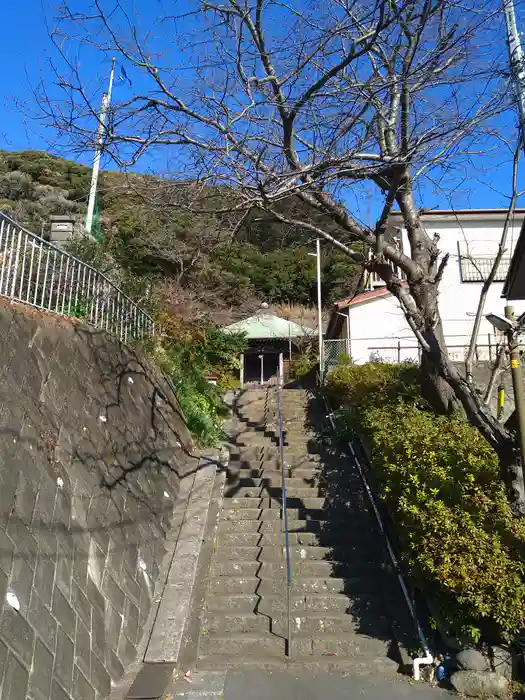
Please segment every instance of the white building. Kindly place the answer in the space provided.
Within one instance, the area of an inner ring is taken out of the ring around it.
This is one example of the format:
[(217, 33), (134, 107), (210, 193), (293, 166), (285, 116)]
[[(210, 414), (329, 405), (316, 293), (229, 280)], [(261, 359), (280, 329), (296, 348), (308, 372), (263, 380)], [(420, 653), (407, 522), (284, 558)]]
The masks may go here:
[[(440, 287), (439, 305), (446, 341), (452, 359), (460, 361), (465, 359), (483, 280), (489, 273), (497, 251), (507, 210), (487, 209), (488, 210), (430, 211), (422, 213), (422, 221), (429, 235), (439, 234), (439, 251), (450, 256)], [(349, 336), (350, 354), (355, 362), (362, 363), (376, 357), (389, 361), (400, 361), (418, 358), (419, 351), (416, 340), (406, 321), (397, 301), (386, 289), (382, 281), (371, 274), (367, 284), (370, 290), (336, 304), (329, 323), (326, 335), (327, 339), (344, 338)], [(525, 208), (515, 211), (508, 235), (506, 251), (486, 300), (485, 313), (492, 311), (503, 315), (505, 302), (501, 295), (512, 254), (525, 218)], [(502, 340), (495, 333), (493, 327), (483, 318), (478, 339), (477, 355), (479, 359), (495, 358), (496, 345)], [(390, 219), (390, 226), (407, 253), (409, 246), (401, 215), (395, 212)], [(525, 301), (514, 303), (517, 314), (525, 311)]]

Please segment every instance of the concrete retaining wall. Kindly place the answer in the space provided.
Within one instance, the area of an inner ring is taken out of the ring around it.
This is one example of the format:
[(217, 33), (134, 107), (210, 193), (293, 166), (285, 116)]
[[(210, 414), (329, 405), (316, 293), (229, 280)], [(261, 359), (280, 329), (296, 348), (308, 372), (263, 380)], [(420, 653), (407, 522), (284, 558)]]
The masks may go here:
[(133, 657), (152, 603), (152, 591), (165, 550), (164, 545), (180, 477), (196, 466), (189, 437), (169, 387), (132, 352), (99, 331), (23, 307), (15, 307), (2, 300), (0, 310), (0, 602), (0, 694), (1, 698), (41, 700), (96, 700), (106, 697)]

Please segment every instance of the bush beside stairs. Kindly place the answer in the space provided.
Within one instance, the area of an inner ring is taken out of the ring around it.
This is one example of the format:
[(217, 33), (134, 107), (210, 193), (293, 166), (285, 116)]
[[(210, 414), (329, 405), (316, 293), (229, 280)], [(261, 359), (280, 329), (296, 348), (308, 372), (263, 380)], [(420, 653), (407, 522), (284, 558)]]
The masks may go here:
[(394, 674), (398, 670), (393, 631), (409, 624), (396, 578), (385, 562), (383, 546), (358, 476), (348, 463), (327, 451), (319, 437), (323, 416), (315, 401), (303, 390), (283, 390), (281, 403), (285, 426), (285, 455), (292, 575), (292, 639), (289, 659), (285, 655), (287, 630), (287, 594), (282, 497), (275, 389), (247, 390), (236, 397), (230, 429), (230, 458), (201, 626), (198, 669), (223, 669), (241, 667), (277, 669), (292, 666), (317, 670)]

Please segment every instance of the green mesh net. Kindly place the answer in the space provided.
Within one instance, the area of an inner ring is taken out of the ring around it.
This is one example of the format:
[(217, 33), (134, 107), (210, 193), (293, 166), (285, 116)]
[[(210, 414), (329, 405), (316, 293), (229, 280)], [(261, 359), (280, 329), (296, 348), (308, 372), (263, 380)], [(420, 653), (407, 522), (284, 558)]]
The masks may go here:
[(102, 243), (104, 239), (101, 227), (100, 218), (100, 207), (99, 198), (96, 196), (95, 201), (92, 225), (91, 232), (92, 236), (99, 242)]

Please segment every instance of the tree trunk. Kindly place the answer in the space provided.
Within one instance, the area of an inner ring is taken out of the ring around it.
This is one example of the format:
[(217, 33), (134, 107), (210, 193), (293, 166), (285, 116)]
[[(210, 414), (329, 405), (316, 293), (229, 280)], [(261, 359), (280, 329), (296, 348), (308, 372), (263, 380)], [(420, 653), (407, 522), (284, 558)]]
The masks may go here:
[(495, 418), (473, 386), (468, 384), (448, 355), (441, 321), (437, 304), (437, 288), (432, 284), (418, 283), (411, 291), (423, 320), (422, 336), (428, 345), (428, 350), (422, 352), (421, 369), (421, 384), (422, 396), (436, 413), (449, 414), (460, 411), (473, 426), (477, 428), (493, 448), (498, 456), (500, 464), (502, 477), (508, 489), (511, 506), (515, 515), (525, 515), (525, 488), (519, 454), (513, 434)]
[(421, 392), (424, 399), (437, 414), (450, 414), (462, 409), (461, 405), (449, 382), (443, 377), (440, 358), (447, 353), (441, 321), (433, 327), (428, 328), (422, 333), (430, 348), (430, 352), (423, 351), (421, 358)]
[(426, 353), (422, 358), (422, 385), (423, 395), (435, 411), (442, 413), (451, 413), (459, 406), (469, 422), (479, 430), (495, 451), (499, 459), (502, 478), (507, 486), (511, 508), (516, 515), (525, 515), (525, 488), (521, 464), (515, 438), (512, 432), (508, 431), (492, 414), (489, 408), (483, 403), (482, 398), (475, 390), (460, 374), (457, 368), (448, 356), (445, 348), (437, 343), (439, 358), (433, 353)]

